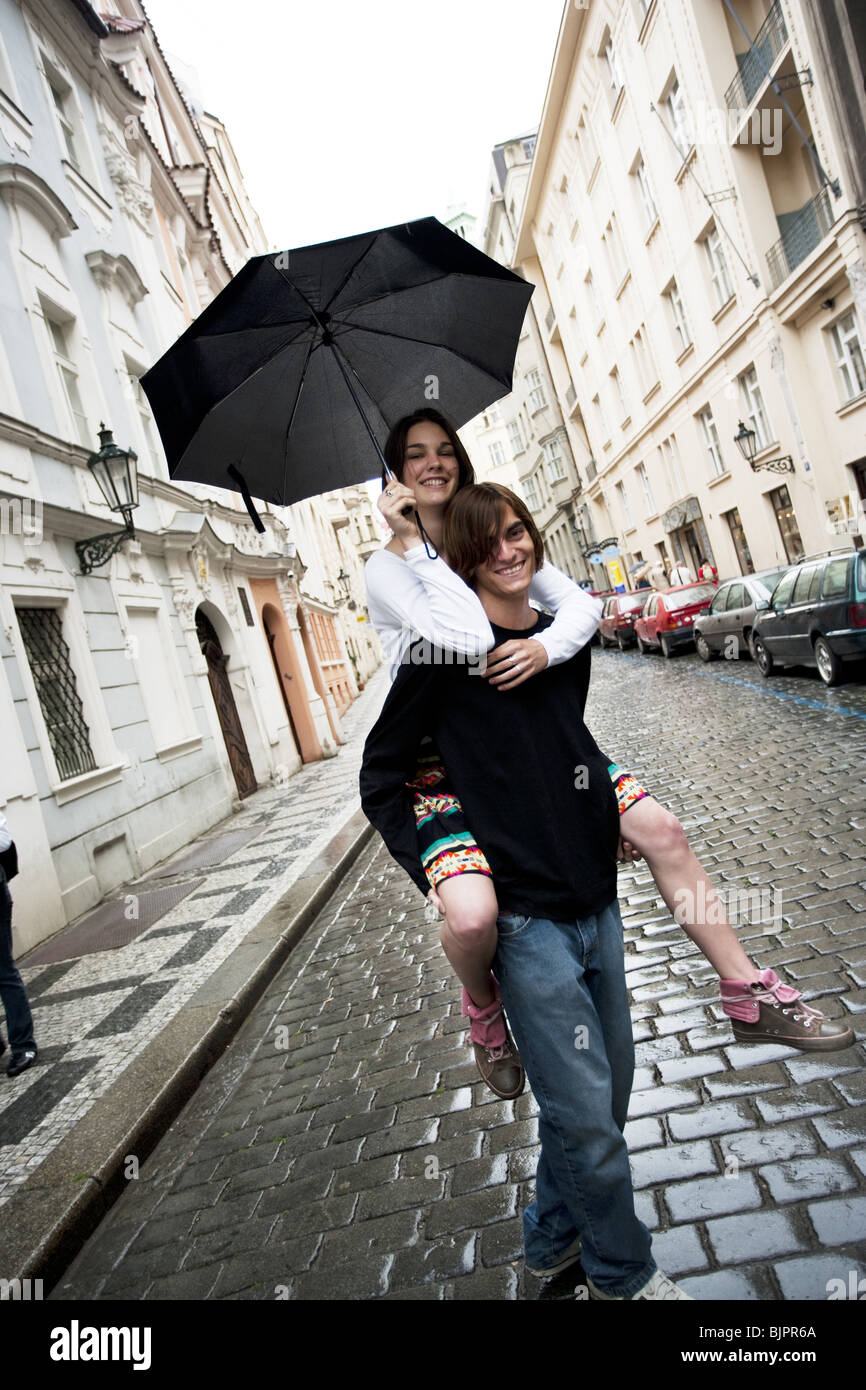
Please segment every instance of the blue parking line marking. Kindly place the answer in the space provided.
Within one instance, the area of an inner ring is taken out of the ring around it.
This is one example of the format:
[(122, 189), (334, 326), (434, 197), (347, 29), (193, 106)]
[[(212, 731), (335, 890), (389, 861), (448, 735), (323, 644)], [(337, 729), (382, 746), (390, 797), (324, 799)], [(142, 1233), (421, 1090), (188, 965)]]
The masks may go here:
[[(866, 713), (844, 707), (835, 707), (766, 686), (762, 686), (748, 681), (702, 669), (697, 669), (691, 674), (742, 686), (761, 695), (767, 695), (829, 714), (853, 717), (866, 721)], [(627, 653), (620, 653), (620, 660), (622, 656), (633, 661), (642, 661), (643, 658)]]

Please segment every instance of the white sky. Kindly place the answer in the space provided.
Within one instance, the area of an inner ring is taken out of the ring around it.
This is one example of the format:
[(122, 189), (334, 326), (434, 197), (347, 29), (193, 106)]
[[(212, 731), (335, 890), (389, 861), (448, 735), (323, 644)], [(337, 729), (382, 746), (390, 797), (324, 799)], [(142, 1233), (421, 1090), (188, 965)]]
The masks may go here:
[(463, 205), (480, 218), (492, 146), (538, 125), (564, 0), (323, 0), (145, 0), (146, 10), (164, 50), (196, 69), (204, 106), (225, 123), (269, 242), (278, 249), (299, 246), (431, 215), (443, 218), (450, 204)]

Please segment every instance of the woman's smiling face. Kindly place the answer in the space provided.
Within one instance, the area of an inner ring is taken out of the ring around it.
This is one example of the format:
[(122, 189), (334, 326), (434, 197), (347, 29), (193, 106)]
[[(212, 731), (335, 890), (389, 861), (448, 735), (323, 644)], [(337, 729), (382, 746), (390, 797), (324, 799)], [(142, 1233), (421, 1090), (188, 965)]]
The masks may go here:
[(432, 421), (422, 421), (412, 426), (406, 437), (402, 483), (414, 492), (417, 503), (421, 506), (445, 506), (451, 499), (459, 486), (459, 466), (453, 445), (446, 432)]

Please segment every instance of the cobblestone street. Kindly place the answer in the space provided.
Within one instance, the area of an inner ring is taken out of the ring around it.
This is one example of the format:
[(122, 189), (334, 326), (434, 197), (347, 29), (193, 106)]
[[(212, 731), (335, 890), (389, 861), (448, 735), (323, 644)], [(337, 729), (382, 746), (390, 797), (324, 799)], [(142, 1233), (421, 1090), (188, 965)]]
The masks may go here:
[[(628, 1131), (639, 1214), (653, 1231), (656, 1262), (698, 1300), (825, 1300), (829, 1281), (866, 1273), (866, 1076), (862, 1036), (866, 1000), (866, 686), (851, 683), (828, 691), (813, 672), (764, 681), (750, 662), (702, 665), (692, 653), (671, 661), (595, 651), (587, 721), (604, 753), (631, 769), (682, 821), (699, 856), (720, 886), (775, 891), (776, 920), (740, 924), (740, 935), (758, 965), (774, 967), (834, 1018), (848, 1012), (860, 1040), (853, 1049), (826, 1056), (734, 1043), (710, 967), (668, 915), (643, 865), (619, 871), (637, 1064)], [(377, 842), (358, 861), (213, 1070), (50, 1296), (55, 1299), (475, 1299), (568, 1298), (581, 1275), (573, 1271), (539, 1291), (524, 1286), (520, 1212), (530, 1198), (538, 1149), (532, 1096), (500, 1102), (478, 1081), (460, 1012), (460, 992), (417, 891)]]

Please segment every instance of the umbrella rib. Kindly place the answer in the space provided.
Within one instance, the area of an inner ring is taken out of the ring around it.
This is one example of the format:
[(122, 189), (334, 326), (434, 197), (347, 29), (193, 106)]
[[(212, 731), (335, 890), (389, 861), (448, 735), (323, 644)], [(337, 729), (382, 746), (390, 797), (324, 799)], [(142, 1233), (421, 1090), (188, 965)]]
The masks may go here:
[[(521, 283), (521, 277), (516, 277), (511, 281), (496, 277), (471, 274), (444, 269), (440, 273), (397, 290), (388, 289), (365, 300), (357, 302), (347, 307), (351, 311), (376, 303), (384, 299), (392, 298), (404, 293), (451, 278), (474, 282), (480, 284), (496, 284)], [(331, 303), (336, 296), (332, 296)]]
[(324, 309), (329, 312), (331, 306), (336, 298), (342, 291), (349, 280), (363, 260), (367, 256), (377, 240), (379, 233), (375, 233), (371, 238), (368, 244), (361, 252), (354, 263), (349, 267), (340, 284), (331, 296)]
[(394, 339), (437, 348), (459, 358), (492, 379), (501, 382), (492, 372), (460, 350), (421, 338), (414, 334), (401, 334), (392, 330), (378, 329), (365, 325), (355, 324), (350, 321), (341, 320), (339, 325), (352, 328), (356, 332), (367, 332)]
[(281, 496), (285, 494), (288, 472), (288, 448), (291, 431), (303, 388), (308, 364), (314, 347), (314, 340), (311, 338), (301, 373), (295, 397), (285, 432), (284, 451), (284, 467)]

